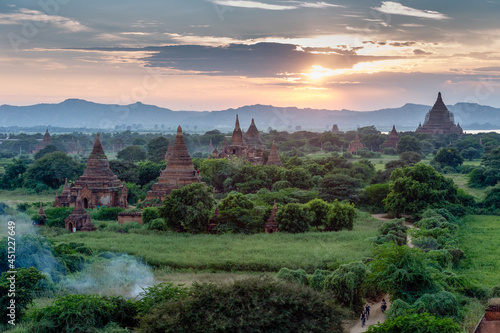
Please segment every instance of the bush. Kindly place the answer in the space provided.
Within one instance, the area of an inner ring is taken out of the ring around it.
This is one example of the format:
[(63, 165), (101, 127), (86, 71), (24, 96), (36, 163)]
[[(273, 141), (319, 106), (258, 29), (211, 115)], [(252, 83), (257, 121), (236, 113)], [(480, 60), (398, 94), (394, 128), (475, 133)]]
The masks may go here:
[(100, 208), (92, 209), (90, 212), (91, 219), (103, 221), (117, 221), (118, 219), (118, 214), (123, 211), (124, 211), (124, 209), (119, 207), (98, 207)]
[(376, 237), (375, 244), (381, 244), (389, 242), (393, 242), (399, 246), (405, 245), (407, 242), (407, 228), (404, 224), (404, 219), (394, 219), (383, 223), (381, 227), (380, 226), (380, 231), (381, 235)]
[(331, 292), (337, 301), (343, 306), (347, 306), (352, 310), (356, 312), (363, 310), (362, 289), (367, 273), (367, 267), (362, 263), (355, 262), (346, 265), (342, 265), (324, 280), (324, 289)]
[(331, 205), (330, 209), (327, 215), (326, 227), (325, 230), (330, 230), (339, 231), (345, 228), (349, 230), (353, 229), (354, 220), (356, 217), (356, 211), (353, 204), (349, 203), (342, 203), (337, 200), (335, 200)]
[(290, 203), (279, 209), (276, 215), (276, 221), (278, 224), (278, 229), (280, 232), (299, 233), (308, 231), (310, 223), (312, 220), (312, 214), (305, 209), (300, 204)]
[(427, 312), (440, 318), (444, 318), (449, 317), (455, 320), (455, 321), (459, 321), (460, 317), (459, 310), (459, 304), (456, 298), (451, 293), (444, 291), (434, 294), (426, 294), (422, 296), (414, 303), (412, 307), (416, 313), (420, 313)]
[(73, 209), (72, 207), (62, 207), (58, 208), (52, 208), (45, 210), (45, 213), (47, 217), (46, 223), (45, 224), (50, 227), (56, 227), (65, 228), (65, 219), (72, 213)]
[(167, 225), (164, 220), (165, 219), (160, 218), (156, 218), (156, 219), (150, 221), (147, 225), (148, 229), (150, 230), (154, 230), (163, 231), (167, 230)]
[(277, 181), (277, 182), (273, 184), (272, 189), (273, 191), (277, 191), (288, 188), (292, 188), (293, 187), (291, 183), (289, 181), (285, 180), (280, 180), (282, 181)]
[(308, 275), (308, 286), (316, 290), (321, 291), (324, 289), (326, 278), (332, 274), (332, 271), (327, 270), (323, 270), (317, 269), (312, 275)]
[(141, 301), (138, 305), (138, 310), (140, 314), (145, 314), (149, 312), (151, 308), (163, 302), (174, 300), (172, 301), (178, 300), (188, 295), (188, 289), (180, 285), (177, 286), (172, 283), (162, 283), (150, 287), (144, 288), (142, 293), (139, 294)]
[(283, 268), (277, 273), (276, 278), (281, 279), (288, 281), (289, 282), (293, 282), (298, 283), (302, 285), (307, 285), (308, 283), (308, 279), (306, 271), (302, 269), (294, 270), (296, 271), (287, 268)]
[(153, 207), (145, 207), (142, 213), (142, 222), (145, 224), (147, 224), (152, 220), (159, 218), (159, 213), (157, 208)]
[(366, 332), (369, 333), (399, 333), (403, 332), (420, 333), (460, 333), (461, 331), (459, 325), (453, 322), (453, 320), (449, 318), (438, 318), (428, 313), (423, 313), (419, 314), (412, 314), (400, 316), (393, 319), (388, 319), (383, 323), (370, 326)]
[(194, 333), (201, 332), (313, 332), (342, 331), (340, 310), (329, 301), (328, 296), (317, 292), (312, 289), (267, 278), (259, 279), (255, 278), (236, 282), (226, 285), (202, 284), (194, 284), (187, 297), (175, 301), (163, 302), (154, 307), (142, 317), (140, 328), (145, 332), (190, 332)]

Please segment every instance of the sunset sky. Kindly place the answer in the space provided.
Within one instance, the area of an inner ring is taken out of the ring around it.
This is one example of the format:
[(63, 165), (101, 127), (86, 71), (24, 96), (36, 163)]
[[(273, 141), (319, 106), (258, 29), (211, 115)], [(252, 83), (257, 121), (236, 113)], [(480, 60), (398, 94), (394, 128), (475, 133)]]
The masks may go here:
[(388, 107), (397, 107), (407, 103), (432, 104), (440, 90), (446, 103), (471, 102), (500, 107), (500, 0), (409, 0), (400, 2), (371, 0), (306, 1), (230, 0), (67, 0), (13, 1), (5, 0), (0, 5), (0, 104), (25, 105), (40, 103), (58, 103), (68, 98), (79, 98), (101, 103), (129, 104), (138, 101), (178, 110), (216, 110), (255, 104), (333, 109), (371, 110)]

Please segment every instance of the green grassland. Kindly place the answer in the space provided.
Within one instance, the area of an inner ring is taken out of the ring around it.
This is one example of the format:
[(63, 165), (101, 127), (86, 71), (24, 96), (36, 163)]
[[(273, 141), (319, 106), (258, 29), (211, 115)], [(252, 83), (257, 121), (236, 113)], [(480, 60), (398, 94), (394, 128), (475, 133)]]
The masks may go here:
[(82, 232), (78, 233), (61, 235), (51, 238), (56, 242), (81, 242), (93, 249), (98, 250), (117, 252), (123, 252), (143, 258), (148, 264), (158, 267), (164, 267), (168, 266), (177, 269), (190, 269), (220, 271), (266, 271), (275, 272), (284, 267), (295, 269), (302, 268), (312, 272), (318, 268), (335, 268), (340, 264), (358, 260), (370, 255), (374, 244), (368, 240), (378, 234), (377, 230), (382, 222), (362, 213), (358, 218), (353, 231), (331, 232), (312, 232), (301, 234), (288, 234), (284, 233), (245, 235), (230, 234), (220, 235), (160, 234), (139, 234), (133, 233), (125, 234), (102, 231), (87, 233)]
[(464, 251), (466, 256), (460, 269), (461, 274), (477, 281), (481, 285), (488, 288), (496, 286), (500, 286), (500, 249), (499, 245), (500, 235), (500, 216), (471, 216), (464, 217), (463, 223), (459, 230), (460, 248)]
[(18, 189), (10, 191), (6, 190), (0, 190), (0, 202), (3, 202), (10, 206), (15, 208), (18, 203), (26, 202), (31, 203), (36, 202), (40, 202), (44, 203), (49, 202), (53, 202), (57, 193), (56, 190), (47, 191), (43, 193), (32, 193), (28, 190), (22, 188), (18, 188)]
[(456, 185), (467, 193), (473, 196), (476, 200), (477, 201), (482, 201), (486, 197), (486, 193), (485, 189), (471, 188), (467, 185), (468, 178), (466, 174), (451, 173), (443, 175), (447, 178), (451, 178)]

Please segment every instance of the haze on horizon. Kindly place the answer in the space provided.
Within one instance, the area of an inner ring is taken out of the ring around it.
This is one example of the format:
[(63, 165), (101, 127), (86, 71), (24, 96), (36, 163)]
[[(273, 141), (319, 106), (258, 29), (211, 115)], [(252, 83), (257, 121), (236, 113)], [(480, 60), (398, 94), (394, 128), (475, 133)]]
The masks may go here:
[(500, 0), (460, 1), (415, 1), (345, 0), (327, 1), (305, 0), (192, 0), (188, 1), (160, 0), (135, 1), (127, 0), (49, 0), (33, 1), (21, 0), (0, 3), (0, 104), (25, 105), (41, 103), (57, 103), (69, 98), (80, 98), (99, 103), (130, 104), (138, 101), (177, 110), (217, 110), (253, 104), (334, 109), (370, 110), (400, 106), (406, 103), (432, 104), (438, 91), (442, 92), (446, 103), (469, 102), (500, 107), (500, 30), (497, 22)]

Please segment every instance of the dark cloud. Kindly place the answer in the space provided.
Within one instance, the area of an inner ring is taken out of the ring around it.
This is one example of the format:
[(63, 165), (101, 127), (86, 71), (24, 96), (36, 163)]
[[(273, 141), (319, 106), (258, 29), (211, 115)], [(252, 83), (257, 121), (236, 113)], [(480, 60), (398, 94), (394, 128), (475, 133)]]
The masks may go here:
[(490, 67), (484, 67), (473, 69), (476, 71), (495, 72), (500, 72), (500, 67), (497, 67), (494, 66)]
[(420, 49), (414, 49), (413, 52), (416, 55), (430, 55), (434, 53), (431, 52), (427, 52)]
[(406, 42), (397, 42), (389, 43), (390, 46), (399, 47), (407, 47), (415, 45), (417, 43), (414, 41), (408, 41)]

